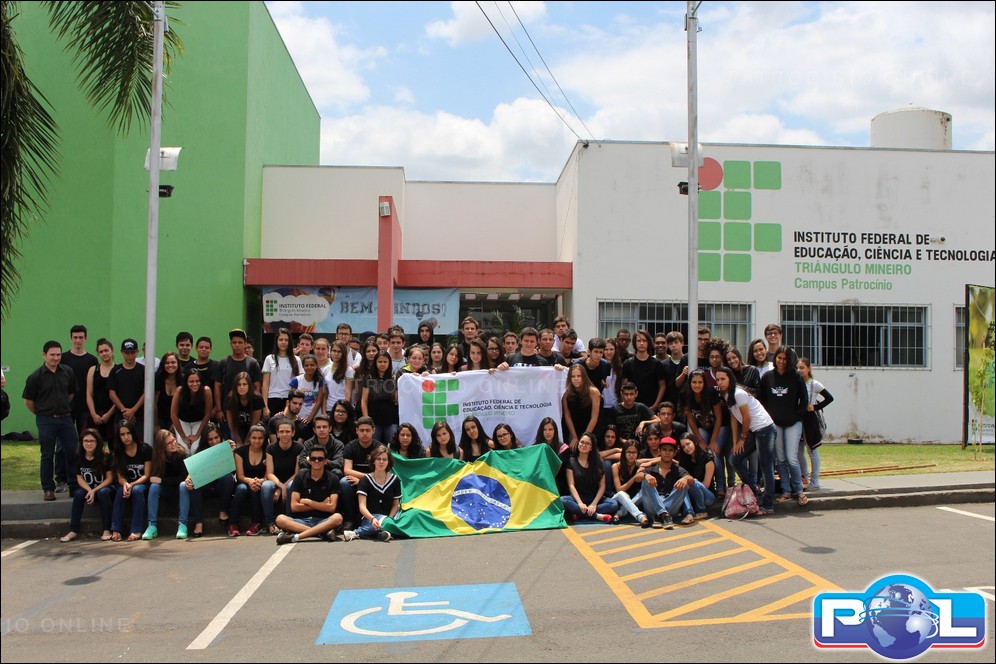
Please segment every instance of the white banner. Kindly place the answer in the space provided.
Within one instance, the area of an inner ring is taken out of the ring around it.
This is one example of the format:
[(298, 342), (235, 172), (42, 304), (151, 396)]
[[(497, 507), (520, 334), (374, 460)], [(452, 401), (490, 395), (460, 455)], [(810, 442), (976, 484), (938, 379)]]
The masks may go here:
[(501, 423), (509, 424), (523, 445), (533, 444), (541, 419), (552, 416), (563, 439), (561, 428), (561, 398), (566, 386), (566, 372), (549, 367), (513, 367), (506, 371), (497, 371), (492, 374), (482, 370), (430, 376), (402, 375), (398, 381), (399, 414), (401, 423), (410, 422), (418, 429), (427, 452), (431, 442), (429, 434), (434, 423), (443, 418), (447, 421), (459, 442), (464, 418), (469, 416), (479, 417), (486, 434), (491, 438), (494, 428)]

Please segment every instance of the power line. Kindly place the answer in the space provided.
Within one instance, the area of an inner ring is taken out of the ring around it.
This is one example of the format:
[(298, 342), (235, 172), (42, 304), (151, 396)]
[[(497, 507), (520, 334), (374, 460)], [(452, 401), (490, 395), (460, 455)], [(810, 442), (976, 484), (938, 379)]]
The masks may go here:
[(550, 100), (539, 87), (511, 49), (487, 14), (481, 6), (480, 2), (475, 0), (475, 3), (488, 21), (494, 32), (499, 38), (506, 49), (513, 58), (541, 96), (560, 118), (565, 125), (576, 137), (580, 141), (585, 141), (567, 121), (563, 115)]
[(593, 134), (575, 108), (562, 88), (540, 52), (531, 36), (515, 10), (513, 5), (510, 0), (508, 4), (516, 18), (547, 71), (563, 97), (574, 114), (591, 137), (594, 140)]

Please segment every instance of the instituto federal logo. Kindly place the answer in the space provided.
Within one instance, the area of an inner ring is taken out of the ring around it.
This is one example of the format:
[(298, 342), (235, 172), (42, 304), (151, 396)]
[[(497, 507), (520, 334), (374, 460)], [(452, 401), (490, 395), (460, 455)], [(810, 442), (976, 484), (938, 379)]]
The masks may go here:
[(423, 381), (422, 386), (422, 422), (424, 428), (430, 430), (437, 421), (460, 415), (460, 403), (449, 403), (447, 396), (460, 390), (460, 380), (455, 378), (449, 378), (432, 381)]
[(699, 173), (700, 184), (698, 217), (699, 255), (699, 281), (750, 282), (752, 278), (752, 261), (754, 253), (767, 252), (780, 252), (782, 248), (782, 224), (753, 218), (753, 197), (756, 192), (782, 189), (781, 161), (765, 161), (726, 160), (721, 164), (714, 159), (705, 158)]
[(985, 645), (987, 625), (985, 600), (980, 594), (969, 592), (936, 592), (926, 583), (917, 577), (898, 574), (884, 577), (872, 583), (864, 593), (820, 593), (813, 601), (813, 632), (815, 646), (822, 648), (869, 648), (882, 657), (894, 660), (913, 659), (931, 648), (981, 648)]

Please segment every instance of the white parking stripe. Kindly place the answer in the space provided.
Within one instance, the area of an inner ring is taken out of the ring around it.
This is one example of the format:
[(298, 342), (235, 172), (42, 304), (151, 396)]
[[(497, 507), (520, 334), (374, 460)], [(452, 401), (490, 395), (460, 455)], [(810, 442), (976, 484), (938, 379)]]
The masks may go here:
[(191, 644), (187, 646), (187, 650), (203, 649), (209, 646), (241, 608), (251, 597), (258, 588), (295, 545), (289, 544), (278, 549), (259, 570), (232, 599)]
[(982, 515), (949, 507), (945, 506), (940, 506), (936, 508), (954, 513), (977, 518), (990, 521), (996, 521), (996, 518), (986, 515)]
[(5, 557), (15, 552), (33, 544), (38, 542), (38, 540), (28, 540), (3, 551), (0, 555), (0, 558)]

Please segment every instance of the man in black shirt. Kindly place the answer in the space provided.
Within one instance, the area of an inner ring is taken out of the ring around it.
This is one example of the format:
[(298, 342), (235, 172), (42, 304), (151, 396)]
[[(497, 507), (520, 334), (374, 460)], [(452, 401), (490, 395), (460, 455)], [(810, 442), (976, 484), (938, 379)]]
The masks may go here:
[(138, 346), (134, 339), (126, 339), (121, 343), (122, 363), (114, 367), (109, 375), (108, 386), (110, 399), (118, 409), (115, 422), (115, 428), (122, 418), (134, 421), (141, 437), (141, 443), (148, 439), (149, 433), (143, 430), (143, 418), (145, 394), (144, 390), (145, 376), (145, 367), (137, 362)]
[[(86, 426), (89, 412), (86, 400), (86, 383), (89, 369), (100, 364), (96, 356), (86, 351), (85, 346), (87, 338), (87, 328), (82, 325), (73, 325), (70, 331), (72, 345), (68, 352), (62, 354), (61, 363), (71, 367), (77, 382), (71, 407), (73, 421), (79, 435)], [(75, 478), (68, 478), (64, 460), (64, 455), (61, 444), (57, 442), (55, 457), (56, 493), (61, 493), (67, 491), (67, 482), (71, 481), (75, 486)]]
[(305, 538), (316, 537), (335, 542), (335, 531), (342, 523), (342, 516), (336, 512), (338, 501), (338, 483), (326, 468), (327, 455), (321, 447), (310, 450), (308, 458), (309, 468), (299, 471), (293, 480), (291, 494), (291, 512), (294, 516), (281, 514), (276, 517), (275, 523), (283, 532), (279, 533), (276, 539), (277, 545), (295, 542)]
[(61, 363), (62, 349), (60, 342), (50, 340), (43, 345), (44, 364), (27, 377), (22, 395), (26, 408), (36, 416), (41, 451), (40, 480), (45, 501), (55, 500), (54, 457), (57, 442), (61, 440), (67, 474), (75, 479), (76, 472), (75, 461), (78, 441), (77, 432), (71, 416), (71, 404), (76, 388), (76, 380), (72, 369)]
[(242, 329), (232, 329), (229, 334), (232, 353), (218, 364), (214, 378), (214, 396), (215, 406), (214, 419), (225, 422), (224, 411), (225, 405), (234, 386), (235, 377), (242, 372), (248, 373), (252, 389), (255, 393), (260, 393), (262, 380), (262, 372), (257, 360), (246, 353), (247, 343), (247, 334)]

